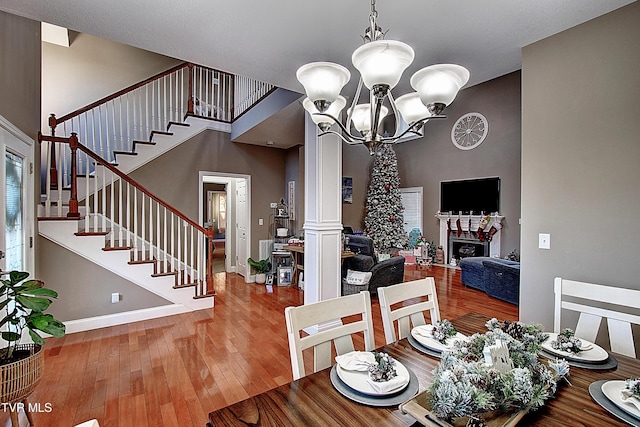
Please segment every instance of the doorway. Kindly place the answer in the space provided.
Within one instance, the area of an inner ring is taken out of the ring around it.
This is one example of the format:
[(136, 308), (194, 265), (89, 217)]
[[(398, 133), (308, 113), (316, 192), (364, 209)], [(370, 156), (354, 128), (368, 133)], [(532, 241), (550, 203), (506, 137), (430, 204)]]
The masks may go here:
[[(249, 281), (249, 273), (246, 260), (250, 249), (250, 196), (250, 175), (245, 175), (200, 171), (199, 188), (200, 199), (199, 214), (199, 223), (205, 226), (214, 228), (214, 272), (235, 272), (245, 277), (245, 281)], [(222, 259), (224, 259), (224, 268), (222, 268)]]
[(34, 141), (0, 115), (0, 150), (2, 154), (2, 161), (0, 167), (0, 185), (3, 190), (3, 207), (0, 213), (0, 266), (0, 272), (16, 270), (29, 272), (35, 274), (35, 257), (33, 245), (34, 227), (34, 196), (33, 159)]

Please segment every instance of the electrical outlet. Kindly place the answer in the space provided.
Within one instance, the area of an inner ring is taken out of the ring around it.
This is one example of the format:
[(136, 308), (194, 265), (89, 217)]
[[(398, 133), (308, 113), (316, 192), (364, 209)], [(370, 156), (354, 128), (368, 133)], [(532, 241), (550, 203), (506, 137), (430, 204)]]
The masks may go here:
[(550, 249), (550, 234), (544, 233), (539, 233), (539, 248), (542, 249)]
[(259, 226), (262, 226), (264, 223), (263, 218), (259, 218), (258, 222)]

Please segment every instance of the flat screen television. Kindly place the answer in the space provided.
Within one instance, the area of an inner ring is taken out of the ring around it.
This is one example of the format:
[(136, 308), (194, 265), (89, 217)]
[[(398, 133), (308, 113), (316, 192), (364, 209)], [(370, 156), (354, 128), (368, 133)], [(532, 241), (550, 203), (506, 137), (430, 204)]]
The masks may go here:
[(451, 212), (456, 213), (461, 212), (465, 214), (474, 214), (499, 212), (500, 206), (500, 177), (487, 178), (463, 180), (451, 181), (442, 181), (440, 191), (440, 212)]

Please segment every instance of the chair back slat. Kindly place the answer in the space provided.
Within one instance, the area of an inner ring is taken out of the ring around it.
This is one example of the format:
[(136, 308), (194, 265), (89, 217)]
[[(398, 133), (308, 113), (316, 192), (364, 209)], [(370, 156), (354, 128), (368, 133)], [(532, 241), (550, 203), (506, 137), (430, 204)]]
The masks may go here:
[[(332, 343), (338, 356), (355, 350), (351, 334), (358, 333), (364, 333), (364, 351), (370, 351), (375, 348), (370, 296), (368, 290), (357, 294), (331, 299), (296, 307), (286, 307), (285, 312), (293, 376), (295, 380), (305, 376), (303, 350), (313, 347), (314, 351), (314, 372), (332, 366)], [(302, 330), (317, 326), (318, 332), (301, 337)], [(343, 323), (341, 319), (359, 314), (362, 319), (347, 323)]]
[[(601, 307), (605, 303), (636, 311), (640, 310), (640, 290), (628, 289), (563, 279), (558, 277), (554, 282), (555, 301), (554, 318), (554, 332), (559, 332), (562, 328), (562, 310), (568, 310), (580, 313), (575, 330), (575, 335), (588, 341), (595, 342), (603, 317), (607, 320), (611, 351), (632, 357), (636, 357), (635, 347), (631, 325), (640, 323), (640, 315)], [(567, 298), (578, 299), (582, 302), (567, 301)], [(592, 301), (594, 305), (589, 305), (588, 301)]]
[[(426, 324), (424, 314), (427, 310), (430, 314), (430, 322), (434, 323), (440, 320), (440, 315), (434, 277), (429, 277), (386, 287), (378, 288), (379, 297), (386, 342), (391, 343), (404, 338), (410, 333), (412, 327)], [(394, 309), (390, 308), (396, 303), (404, 302), (404, 306)], [(409, 300), (417, 299), (427, 297), (427, 301), (414, 302)], [(396, 320), (398, 332), (396, 336), (395, 324)]]

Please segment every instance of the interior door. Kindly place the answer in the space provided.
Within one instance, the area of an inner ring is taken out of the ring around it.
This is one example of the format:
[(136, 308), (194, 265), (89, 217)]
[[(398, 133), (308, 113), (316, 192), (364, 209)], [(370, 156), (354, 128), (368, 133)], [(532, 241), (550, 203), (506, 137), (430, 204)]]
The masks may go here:
[(236, 183), (236, 207), (237, 241), (236, 248), (237, 260), (236, 258), (237, 273), (245, 277), (245, 280), (248, 280), (250, 273), (247, 269), (247, 260), (248, 256), (247, 247), (247, 223), (248, 219), (247, 202), (247, 183), (245, 179), (238, 179)]
[(404, 230), (408, 233), (415, 228), (418, 228), (424, 234), (423, 225), (422, 200), (423, 192), (423, 187), (413, 187), (411, 188), (400, 188), (399, 190), (401, 194), (402, 201), (404, 208)]
[(5, 271), (19, 270), (34, 273), (33, 227), (33, 209), (34, 191), (32, 170), (33, 150), (33, 141), (20, 131), (0, 116), (0, 150), (2, 154), (2, 160), (0, 168), (0, 185), (2, 189), (2, 207), (0, 211), (0, 227), (2, 231), (0, 235), (0, 270)]

